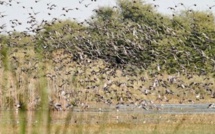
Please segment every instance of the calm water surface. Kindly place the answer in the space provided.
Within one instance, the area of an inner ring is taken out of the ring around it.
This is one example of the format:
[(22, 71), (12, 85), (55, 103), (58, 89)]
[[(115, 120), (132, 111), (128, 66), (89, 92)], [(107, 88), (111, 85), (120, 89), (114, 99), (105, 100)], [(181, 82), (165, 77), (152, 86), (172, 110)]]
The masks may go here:
[[(52, 112), (50, 116), (51, 118), (50, 123), (55, 124), (64, 124), (66, 120), (66, 118), (68, 118), (67, 122), (73, 124), (97, 124), (118, 122), (131, 123), (138, 123), (157, 122), (159, 117), (159, 121), (169, 121), (174, 120), (174, 118), (170, 119), (171, 118), (163, 118), (162, 115), (165, 114), (175, 115), (180, 114), (215, 114), (215, 108), (213, 109), (209, 109), (207, 108), (209, 104), (165, 104), (163, 105), (157, 105), (155, 106), (160, 108), (160, 110), (153, 109), (145, 110), (141, 108), (139, 108), (134, 105), (119, 105), (119, 109), (117, 111), (115, 107), (116, 106), (112, 106), (101, 108), (90, 108), (84, 111), (79, 108), (74, 108), (72, 112), (66, 112), (62, 111), (56, 112)], [(36, 112), (28, 112), (24, 113), (7, 111), (1, 111), (0, 116), (1, 121), (0, 124), (18, 124), (24, 120), (29, 122), (27, 123), (32, 123), (36, 124), (38, 121), (38, 116)], [(42, 119), (47, 120), (47, 113), (43, 115), (42, 114)], [(146, 116), (148, 115), (154, 115), (152, 116)], [(15, 114), (10, 114), (13, 113)]]

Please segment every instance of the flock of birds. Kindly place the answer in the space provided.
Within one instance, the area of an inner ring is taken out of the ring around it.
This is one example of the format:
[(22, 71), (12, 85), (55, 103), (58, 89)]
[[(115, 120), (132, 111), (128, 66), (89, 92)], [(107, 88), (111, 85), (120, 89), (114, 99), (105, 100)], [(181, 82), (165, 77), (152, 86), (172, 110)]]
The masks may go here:
[[(5, 8), (10, 8), (17, 7), (21, 8), (26, 11), (25, 14), (27, 14), (26, 22), (21, 21), (16, 18), (9, 20), (8, 25), (7, 23), (1, 24), (0, 29), (0, 33), (5, 33), (9, 34), (15, 31), (17, 31), (17, 28), (20, 26), (26, 25), (26, 29), (21, 31), (27, 34), (28, 33), (35, 33), (39, 32), (40, 26), (41, 26), (49, 21), (53, 21), (51, 22), (53, 23), (58, 20), (61, 21), (58, 19), (64, 17), (63, 19), (67, 19), (65, 17), (70, 18), (70, 12), (80, 10), (80, 8), (78, 7), (71, 8), (67, 7), (61, 7), (52, 2), (46, 3), (46, 11), (35, 11), (38, 9), (35, 9), (34, 5), (43, 2), (40, 0), (32, 0), (32, 5), (28, 7), (29, 6), (24, 5), (24, 2), (19, 1), (15, 0), (6, 0), (4, 1), (0, 1), (0, 6)], [(83, 0), (80, 0), (79, 3), (80, 6), (84, 5), (85, 8), (88, 8), (90, 5), (91, 7), (92, 2), (96, 2), (96, 0), (91, 0), (91, 3), (87, 3)], [(46, 15), (44, 16), (49, 16), (45, 18), (48, 18), (52, 16), (55, 16), (55, 17), (52, 18), (52, 20), (48, 20), (44, 19), (40, 22), (37, 20), (39, 15), (43, 15), (43, 17), (45, 13)], [(3, 19), (9, 17), (5, 11), (1, 11), (0, 14), (0, 18)], [(53, 12), (56, 10), (57, 11), (61, 10), (62, 14), (60, 14), (57, 18), (55, 14), (57, 12)], [(72, 19), (76, 21), (76, 18), (72, 18)], [(5, 29), (13, 29), (9, 31)], [(23, 14), (22, 16), (24, 17), (25, 15)]]
[[(134, 68), (137, 71), (131, 71), (124, 69), (118, 68), (107, 62), (98, 58), (101, 57), (102, 50), (98, 50), (94, 44), (89, 40), (91, 36), (89, 33), (83, 33), (87, 37), (75, 36), (74, 40), (81, 44), (84, 39), (86, 41), (85, 52), (79, 51), (77, 55), (72, 55), (71, 52), (65, 49), (60, 49), (53, 52), (54, 58), (50, 59), (46, 57), (41, 60), (34, 52), (30, 51), (30, 44), (40, 38), (33, 35), (39, 33), (45, 29), (42, 28), (45, 24), (50, 26), (62, 22), (57, 18), (53, 18), (50, 22), (44, 19), (39, 25), (36, 16), (41, 12), (35, 12), (33, 7), (29, 7), (21, 6), (22, 2), (15, 0), (9, 0), (7, 1), (0, 1), (0, 6), (6, 6), (11, 7), (15, 4), (17, 4), (27, 11), (29, 16), (27, 22), (31, 26), (21, 33), (21, 37), (13, 33), (18, 25), (22, 25), (24, 24), (17, 19), (10, 20), (12, 31), (6, 31), (11, 41), (7, 45), (13, 48), (9, 55), (10, 62), (11, 66), (14, 70), (13, 78), (4, 78), (11, 82), (9, 82), (8, 93), (2, 91), (0, 95), (14, 95), (16, 102), (16, 108), (20, 109), (26, 105), (22, 100), (21, 94), (29, 93), (27, 98), (29, 106), (28, 109), (37, 109), (40, 105), (41, 100), (40, 89), (42, 84), (38, 83), (39, 79), (47, 80), (48, 98), (50, 109), (60, 111), (72, 109), (76, 106), (81, 108), (81, 110), (86, 110), (94, 106), (100, 107), (99, 110), (102, 111), (102, 107), (107, 106), (114, 105), (117, 110), (123, 105), (133, 106), (147, 110), (152, 109), (159, 110), (163, 107), (158, 107), (155, 103), (194, 103), (209, 98), (215, 98), (215, 86), (213, 80), (203, 75), (199, 77), (192, 73), (186, 72), (170, 75), (160, 73), (160, 65), (157, 66), (157, 71), (147, 74), (143, 74), (141, 70)], [(63, 34), (53, 31), (50, 32), (45, 40), (47, 44), (44, 44), (44, 48), (48, 47), (48, 43), (50, 40), (56, 46), (64, 46), (65, 48), (73, 42), (61, 42), (61, 39), (69, 33), (78, 32), (83, 32), (81, 31), (75, 31), (69, 27), (66, 26), (62, 28)], [(131, 32), (134, 38), (139, 38), (137, 32), (142, 33), (140, 25), (138, 30), (128, 24), (127, 32)], [(136, 50), (126, 51), (125, 47), (116, 48), (118, 47), (113, 44), (107, 44), (107, 46), (113, 46), (115, 50), (123, 49), (123, 53), (131, 56), (135, 55)], [(53, 3), (47, 3), (47, 7), (49, 17), (52, 13), (59, 6)], [(62, 13), (60, 16), (67, 16), (68, 13), (79, 9), (78, 7), (74, 8), (62, 7)], [(30, 41), (24, 44), (23, 48), (15, 48), (23, 37), (30, 37)], [(125, 64), (126, 60), (116, 56), (114, 61), (119, 64)], [(93, 27), (103, 31), (107, 31), (107, 35), (110, 30), (106, 27), (99, 27), (93, 23)], [(84, 3), (84, 0), (80, 0), (78, 4), (84, 4), (85, 8), (91, 7), (91, 3)], [(5, 33), (6, 24), (2, 24), (0, 27), (0, 32)], [(179, 3), (174, 7), (169, 7), (170, 10), (175, 10), (179, 6), (183, 6), (183, 3)], [(109, 38), (120, 37), (124, 35), (115, 35), (110, 32)], [(90, 24), (92, 23), (87, 20), (83, 22), (78, 22), (79, 25)], [(0, 12), (0, 19), (2, 19), (8, 15), (4, 12)], [(215, 108), (215, 104), (213, 103), (208, 106), (208, 108)], [(34, 4), (41, 2), (41, 0), (35, 0)], [(147, 30), (153, 33), (153, 29), (148, 28)], [(174, 34), (174, 32), (169, 29), (169, 34)], [(4, 68), (2, 61), (1, 63), (0, 69)], [(131, 45), (132, 47), (132, 40), (127, 40)], [(89, 55), (96, 57), (94, 58), (89, 58)], [(150, 40), (151, 36), (145, 35)], [(209, 9), (211, 9), (215, 6), (210, 6)], [(95, 8), (94, 12), (99, 12)], [(139, 47), (140, 51), (144, 48)], [(90, 48), (91, 52), (86, 51)], [(91, 0), (92, 2), (96, 2), (96, 0)], [(206, 57), (201, 50), (202, 55)], [(158, 5), (154, 5), (156, 8)], [(192, 6), (197, 6), (196, 4)]]

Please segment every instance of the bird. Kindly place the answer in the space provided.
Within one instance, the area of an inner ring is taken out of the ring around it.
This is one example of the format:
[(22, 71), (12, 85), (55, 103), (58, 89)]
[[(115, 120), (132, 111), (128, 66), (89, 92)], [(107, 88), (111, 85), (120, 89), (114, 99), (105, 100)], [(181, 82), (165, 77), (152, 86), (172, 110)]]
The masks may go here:
[[(37, 90), (40, 79), (45, 79), (47, 87), (48, 94), (53, 102), (49, 104), (51, 108), (56, 111), (63, 111), (65, 105), (65, 109), (73, 109), (73, 105), (81, 105), (82, 111), (89, 110), (88, 100), (103, 105), (111, 106), (116, 104), (115, 108), (118, 112), (122, 107), (133, 104), (145, 110), (160, 109), (152, 102), (157, 100), (161, 103), (172, 103), (169, 101), (176, 99), (181, 102), (192, 102), (193, 98), (200, 102), (205, 98), (215, 98), (213, 87), (208, 81), (212, 81), (213, 79), (205, 79), (208, 73), (214, 72), (215, 68), (214, 56), (211, 52), (213, 49), (213, 37), (207, 30), (209, 25), (213, 26), (212, 22), (206, 22), (206, 20), (210, 20), (213, 15), (208, 13), (200, 17), (206, 19), (199, 19), (197, 13), (193, 8), (198, 4), (193, 4), (189, 9), (182, 14), (174, 14), (176, 18), (164, 16), (150, 9), (155, 9), (160, 5), (141, 5), (136, 1), (130, 1), (128, 5), (124, 7), (119, 4), (109, 8), (96, 8), (92, 10), (93, 14), (89, 20), (79, 21), (79, 19), (70, 17), (71, 13), (81, 11), (82, 7), (88, 8), (92, 3), (84, 3), (84, 0), (79, 0), (80, 6), (76, 7), (64, 7), (53, 2), (49, 3), (45, 3), (45, 9), (37, 11), (34, 5), (27, 6), (20, 1), (0, 1), (0, 5), (10, 8), (17, 5), (25, 11), (26, 19), (26, 23), (15, 18), (6, 23), (0, 24), (0, 33), (7, 33), (6, 38), (0, 37), (0, 62), (0, 68), (12, 70), (12, 76), (16, 76), (14, 82), (18, 90), (26, 87), (29, 91), (34, 90), (29, 87), (35, 87), (36, 91), (31, 94), (38, 94)], [(176, 12), (178, 6), (186, 6), (182, 2), (172, 7), (168, 7), (169, 12)], [(0, 18), (10, 17), (6, 11), (0, 13)], [(18, 30), (20, 26), (27, 26), (24, 32)], [(43, 16), (44, 13), (48, 16), (40, 21), (39, 16)], [(38, 6), (42, 0), (33, 0)], [(19, 93), (12, 85), (9, 89)], [(34, 100), (30, 96), (27, 102)], [(4, 61), (11, 61), (6, 65)], [(143, 100), (146, 98), (153, 98), (150, 100)], [(20, 108), (21, 106), (17, 104), (16, 107)], [(214, 5), (208, 7), (212, 9)], [(57, 17), (55, 11), (58, 11)], [(184, 17), (180, 19), (180, 15)], [(9, 28), (13, 30), (6, 30)]]
[(210, 103), (207, 108), (210, 109), (215, 108), (215, 103)]
[(63, 111), (62, 106), (60, 103), (56, 103), (55, 102), (54, 107), (57, 111)]
[(21, 103), (17, 103), (16, 105), (15, 103), (16, 110), (20, 109), (22, 107)]

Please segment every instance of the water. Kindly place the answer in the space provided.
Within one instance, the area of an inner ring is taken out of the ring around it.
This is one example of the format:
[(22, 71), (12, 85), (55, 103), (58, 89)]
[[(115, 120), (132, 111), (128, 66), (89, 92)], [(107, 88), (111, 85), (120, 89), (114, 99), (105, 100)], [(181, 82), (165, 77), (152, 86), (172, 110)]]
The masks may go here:
[(166, 104), (162, 106), (162, 111), (161, 109), (158, 113), (174, 114), (196, 114), (200, 113), (198, 114), (211, 113), (215, 113), (215, 109), (209, 109), (207, 108), (209, 104)]
[[(211, 114), (215, 115), (215, 108), (209, 109), (207, 108), (209, 104), (161, 104), (163, 105), (157, 104), (155, 107), (159, 108), (159, 110), (155, 109), (157, 108), (146, 110), (138, 107), (134, 105), (118, 105), (118, 111), (114, 105), (110, 106), (106, 106), (102, 108), (95, 107), (91, 107), (83, 111), (83, 109), (79, 108), (74, 108), (72, 112), (64, 111), (52, 112), (50, 116), (52, 119), (50, 123), (53, 124), (64, 124), (66, 119), (69, 114), (73, 114), (69, 120), (69, 124), (91, 124), (116, 123), (120, 122), (125, 123), (134, 123), (138, 124), (145, 123), (156, 123), (159, 118), (159, 122), (167, 122), (172, 121), (173, 123), (176, 119), (175, 120), (174, 116), (181, 115), (189, 115), (194, 116), (202, 114), (202, 115), (206, 115), (210, 116)], [(20, 113), (15, 113), (13, 118), (11, 118), (10, 111), (1, 111), (0, 115), (1, 121), (0, 125), (1, 124), (17, 124), (21, 122), (22, 121), (23, 117)], [(26, 119), (29, 123), (34, 124), (38, 123), (38, 118), (35, 116), (37, 112), (34, 112), (30, 111), (30, 112), (23, 113), (26, 114)], [(168, 117), (161, 115), (169, 115)]]
[[(119, 112), (130, 112), (134, 113), (134, 112), (138, 113), (140, 112), (146, 114), (156, 114), (154, 113), (161, 114), (194, 114), (215, 113), (215, 108), (211, 108), (209, 109), (207, 108), (209, 104), (161, 104), (163, 105), (157, 104), (158, 105), (154, 105), (160, 110), (155, 109), (157, 108), (151, 109), (146, 110), (142, 108), (138, 108), (137, 106), (133, 105), (119, 105), (118, 113)], [(116, 110), (115, 106), (110, 106), (107, 108), (108, 107), (100, 109), (98, 108), (90, 108), (85, 111), (84, 112), (110, 112), (115, 112)], [(83, 111), (82, 110), (78, 108), (74, 108), (73, 112), (83, 112)]]

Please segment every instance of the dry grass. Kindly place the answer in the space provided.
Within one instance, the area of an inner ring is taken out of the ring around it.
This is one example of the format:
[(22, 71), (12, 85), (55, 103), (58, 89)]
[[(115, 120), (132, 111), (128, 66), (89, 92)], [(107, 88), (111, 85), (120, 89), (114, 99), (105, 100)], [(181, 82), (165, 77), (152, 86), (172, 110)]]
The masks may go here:
[[(51, 58), (48, 55), (42, 58), (36, 54), (30, 46), (25, 48), (10, 49), (8, 61), (9, 70), (5, 72), (4, 67), (0, 68), (0, 76), (4, 76), (0, 79), (1, 99), (0, 101), (2, 108), (21, 101), (26, 104), (27, 109), (34, 109), (35, 100), (42, 97), (40, 96), (41, 90), (41, 81), (42, 79), (46, 81), (44, 89), (47, 93), (49, 99), (62, 104), (71, 103), (81, 104), (84, 103), (90, 104), (103, 103), (110, 99), (113, 104), (116, 104), (120, 99), (127, 103), (133, 103), (137, 100), (147, 99), (148, 100), (152, 100), (156, 103), (190, 103), (190, 100), (197, 103), (213, 102), (214, 100), (204, 86), (204, 84), (210, 83), (214, 84), (208, 86), (208, 89), (212, 89), (212, 93), (215, 86), (213, 77), (207, 76), (199, 76), (195, 74), (181, 74), (169, 75), (166, 73), (159, 74), (151, 76), (151, 74), (146, 71), (136, 70), (137, 74), (130, 74), (124, 70), (109, 68), (109, 64), (102, 60), (91, 60), (87, 58), (83, 61), (81, 63), (72, 61), (73, 56), (68, 54), (63, 50), (57, 50), (52, 53)], [(155, 89), (150, 89), (156, 80), (161, 80), (166, 81), (169, 87), (163, 87), (161, 82)], [(171, 76), (177, 77), (177, 82), (170, 84), (167, 79)], [(71, 96), (65, 100), (65, 96), (60, 95), (62, 91), (69, 92)], [(172, 95), (164, 94), (167, 88), (172, 90), (175, 93)], [(193, 85), (189, 86), (193, 81), (195, 83), (201, 83), (197, 86)], [(182, 84), (190, 87), (182, 88), (177, 87)], [(147, 95), (143, 92), (149, 89), (151, 93)], [(195, 97), (199, 94), (201, 95), (202, 99), (198, 99)], [(104, 87), (108, 87), (108, 92), (104, 91)], [(141, 80), (143, 77), (145, 81)], [(98, 98), (102, 96), (104, 98)]]
[[(194, 103), (213, 102), (214, 100), (206, 90), (203, 84), (210, 83), (214, 84), (207, 87), (213, 90), (215, 85), (212, 77), (208, 76), (199, 76), (195, 74), (190, 74), (193, 78), (188, 78), (187, 74), (175, 74), (171, 76), (177, 76), (177, 82), (170, 84), (167, 79), (170, 77), (167, 73), (153, 75), (146, 71), (136, 70), (137, 74), (129, 74), (125, 70), (109, 68), (109, 64), (102, 60), (91, 60), (87, 58), (80, 63), (71, 60), (73, 56), (65, 53), (63, 49), (53, 52), (52, 58), (44, 57), (42, 58), (34, 53), (33, 49), (29, 48), (25, 50), (20, 48), (16, 51), (11, 49), (8, 53), (11, 53), (7, 61), (8, 70), (7, 71), (1, 62), (0, 75), (0, 103), (1, 109), (6, 110), (10, 109), (12, 112), (1, 112), (0, 134), (9, 133), (60, 133), (64, 134), (69, 133), (121, 133), (125, 134), (136, 133), (170, 134), (175, 133), (181, 134), (187, 133), (189, 134), (194, 133), (209, 134), (214, 132), (214, 114), (173, 115), (159, 114), (146, 114), (131, 112), (128, 113), (124, 112), (120, 113), (114, 112), (97, 112), (93, 113), (85, 112), (56, 112), (48, 111), (49, 103), (51, 100), (55, 103), (61, 103), (64, 109), (67, 103), (75, 105), (84, 111), (82, 104), (100, 108), (110, 107), (106, 102), (111, 99), (112, 105), (122, 101), (127, 104), (134, 103), (138, 103), (142, 100), (152, 100), (156, 103), (191, 103), (187, 100), (193, 100)], [(167, 87), (175, 93), (171, 95), (165, 93), (166, 88), (160, 85), (153, 89), (148, 88), (153, 85), (156, 80), (161, 80), (165, 81), (171, 86)], [(14, 113), (15, 109), (14, 105), (21, 102), (24, 106), (19, 113)], [(183, 84), (187, 86), (193, 82), (201, 84), (198, 86), (192, 86), (184, 88), (178, 88), (178, 85)], [(196, 99), (196, 95), (200, 93), (205, 99)], [(62, 91), (70, 93), (69, 97), (62, 96)], [(151, 93), (147, 95), (144, 92), (147, 88)], [(103, 88), (108, 87), (108, 92)], [(35, 112), (26, 112), (26, 110), (31, 111)], [(159, 101), (157, 96), (160, 96)]]

